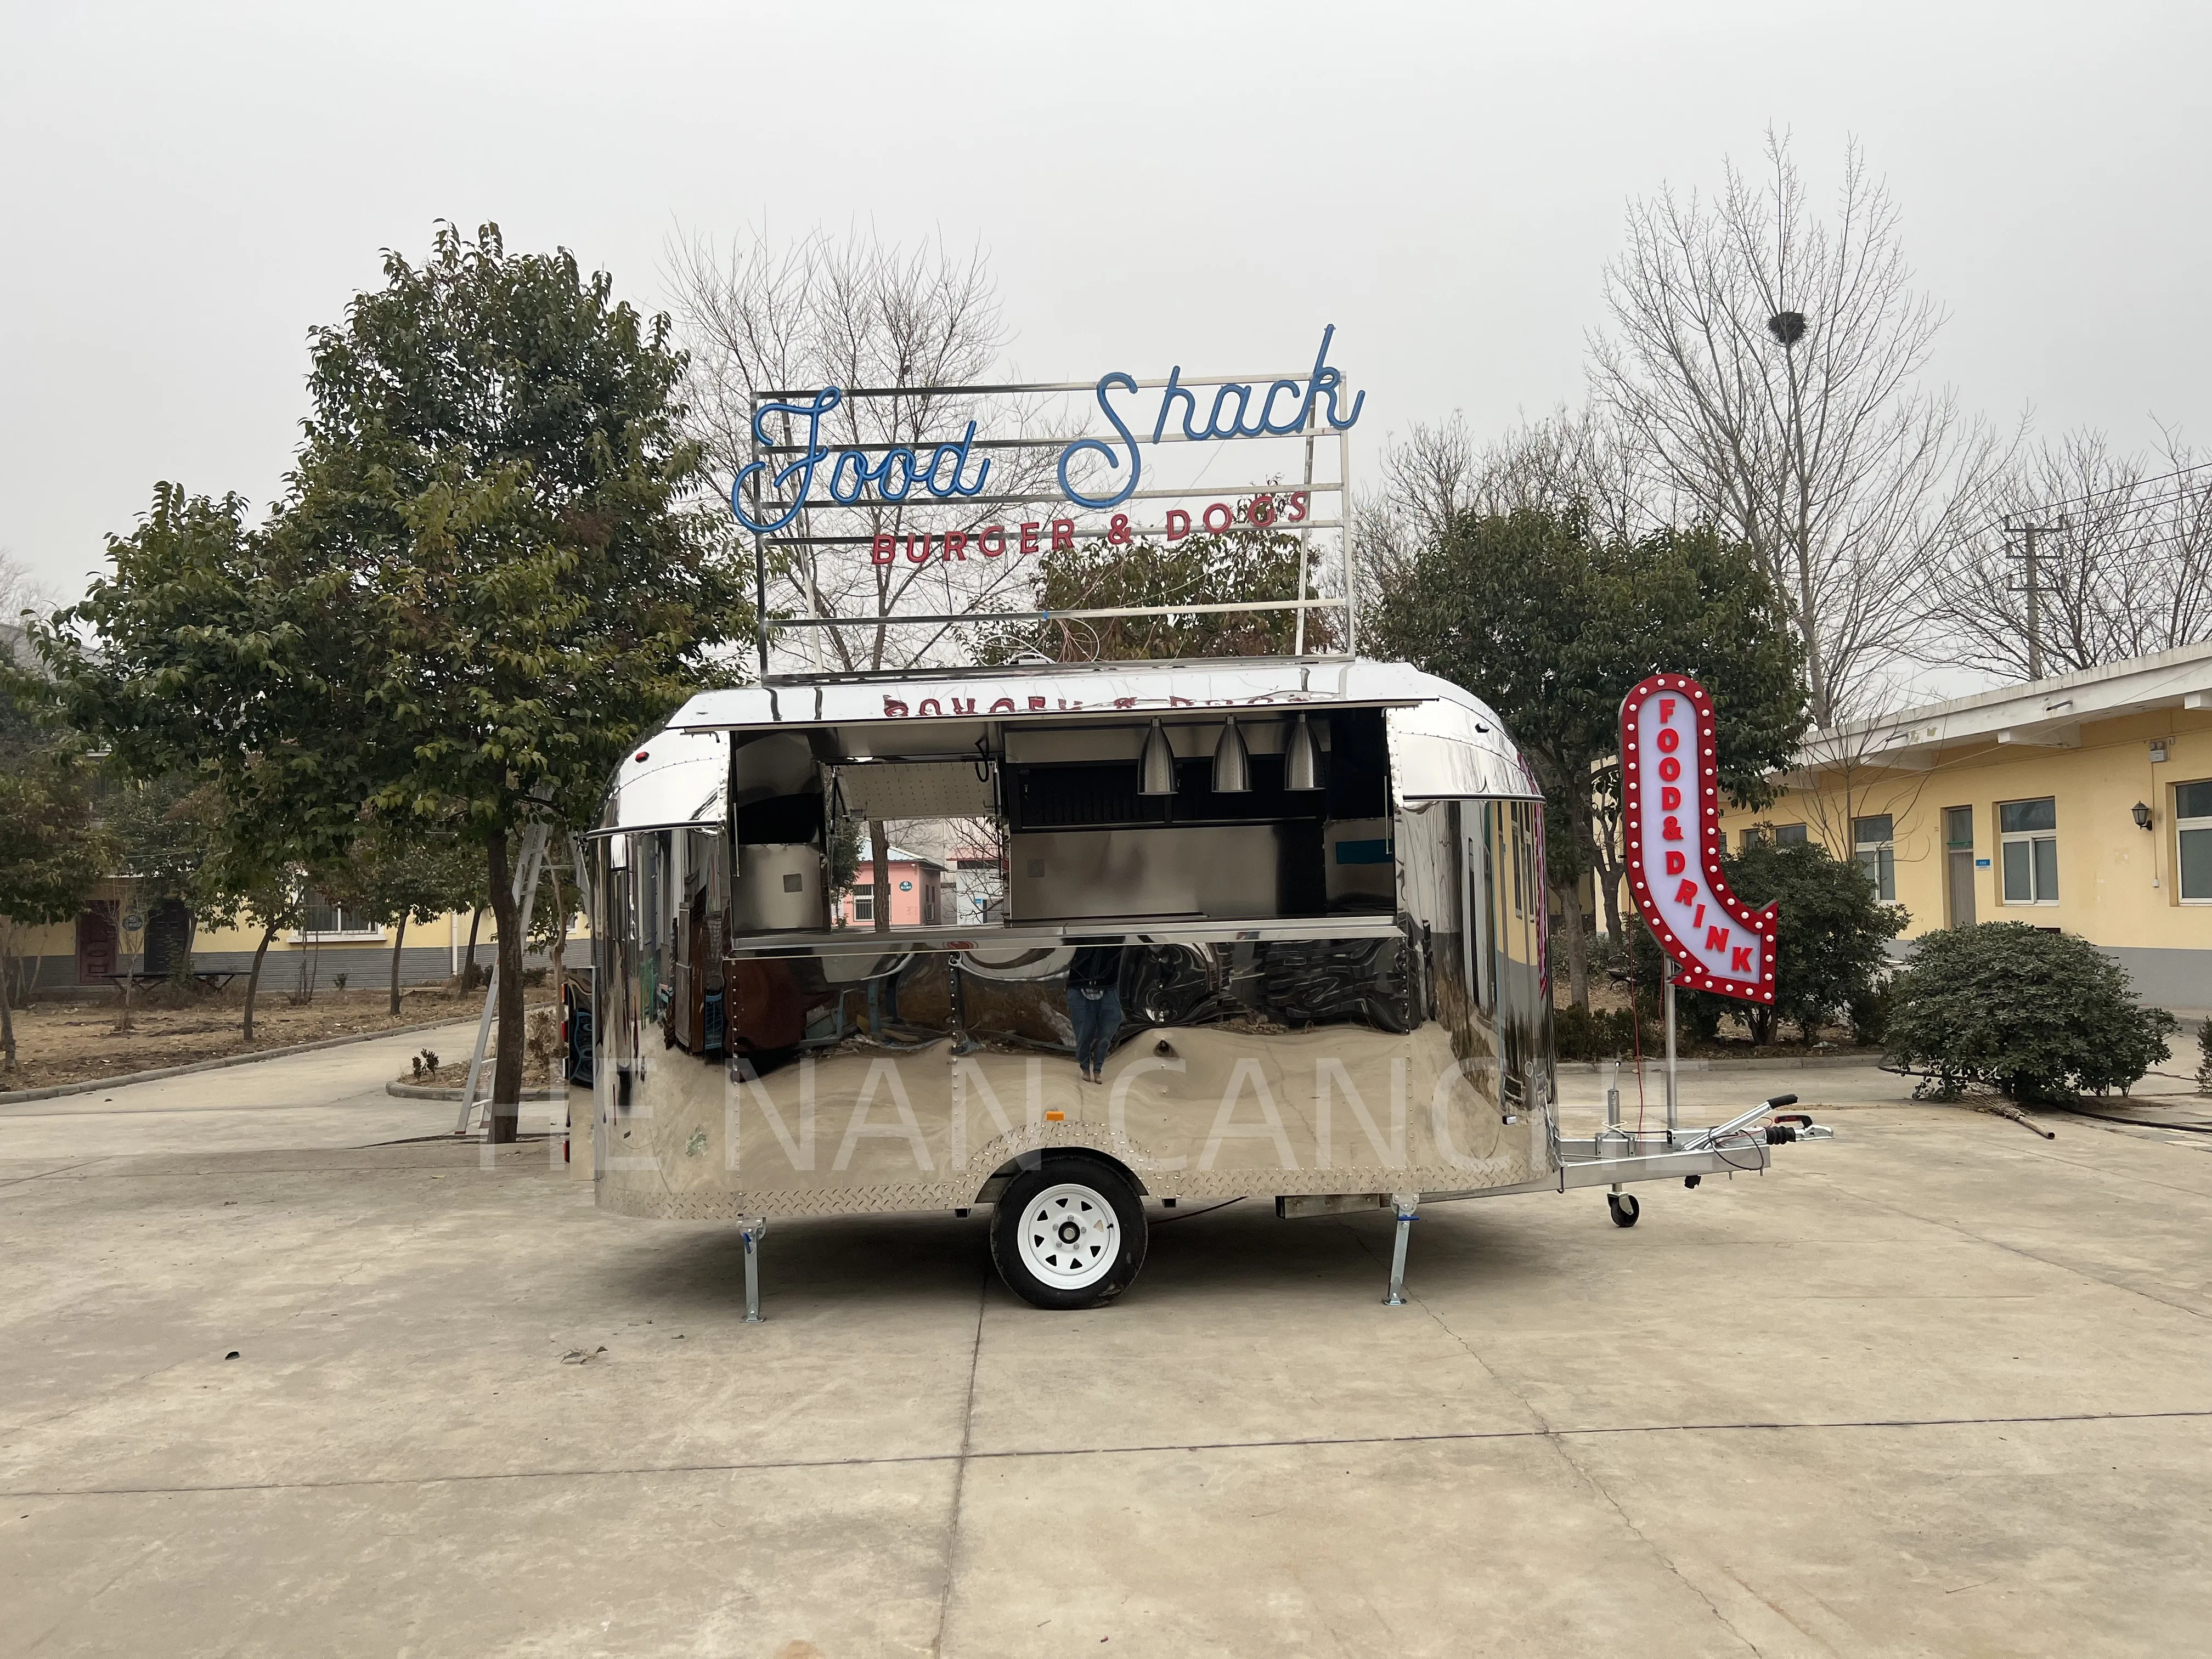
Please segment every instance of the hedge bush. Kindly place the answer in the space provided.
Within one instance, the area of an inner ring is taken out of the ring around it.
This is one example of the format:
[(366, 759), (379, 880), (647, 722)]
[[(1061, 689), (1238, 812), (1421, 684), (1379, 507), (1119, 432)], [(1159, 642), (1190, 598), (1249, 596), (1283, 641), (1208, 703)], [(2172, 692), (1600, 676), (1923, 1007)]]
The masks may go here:
[(1554, 1044), (1556, 1057), (1562, 1061), (1586, 1062), (1628, 1058), (1634, 1053), (1636, 1039), (1635, 1018), (1632, 1010), (1592, 1011), (1571, 1004), (1554, 1012)]
[(2165, 1010), (2140, 1006), (2124, 969), (2087, 941), (2017, 922), (1994, 922), (1929, 933), (1917, 940), (1911, 967), (1893, 979), (1887, 1044), (1890, 1061), (1899, 1069), (1925, 1074), (1921, 1091), (1948, 1098), (1969, 1083), (1992, 1086), (2017, 1100), (2057, 1101), (2128, 1087), (2171, 1054), (2166, 1040), (2178, 1024)]

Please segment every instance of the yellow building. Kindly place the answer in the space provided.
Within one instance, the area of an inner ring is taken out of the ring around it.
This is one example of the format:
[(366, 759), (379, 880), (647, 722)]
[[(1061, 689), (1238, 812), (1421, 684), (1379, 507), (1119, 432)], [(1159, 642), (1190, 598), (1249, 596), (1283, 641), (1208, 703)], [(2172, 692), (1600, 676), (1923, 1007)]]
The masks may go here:
[(2143, 999), (2190, 1018), (2212, 1012), (2212, 644), (2178, 649), (1856, 723), (1808, 742), (1780, 799), (1756, 813), (1731, 809), (1722, 821), (1733, 846), (1753, 836), (1812, 839), (1863, 863), (1882, 897), (1911, 913), (1905, 939), (1937, 927), (2013, 920), (2081, 936), (2120, 960)]
[[(10, 951), (25, 961), (24, 977), (34, 994), (111, 988), (121, 972), (165, 976), (178, 967), (188, 950), (194, 972), (247, 974), (262, 935), (259, 927), (197, 927), (180, 901), (143, 895), (130, 880), (103, 882), (73, 923), (22, 928)], [(466, 911), (408, 926), (404, 933), (347, 915), (340, 907), (314, 901), (300, 927), (280, 929), (269, 944), (260, 982), (264, 990), (292, 991), (305, 980), (328, 989), (341, 974), (354, 990), (388, 985), (397, 943), (402, 985), (440, 982), (459, 974), (470, 957), (471, 917)], [(495, 958), (496, 925), (486, 908), (475, 932), (474, 962), (487, 971)], [(570, 951), (572, 963), (588, 960), (585, 948)], [(571, 917), (571, 937), (581, 933), (582, 919)]]

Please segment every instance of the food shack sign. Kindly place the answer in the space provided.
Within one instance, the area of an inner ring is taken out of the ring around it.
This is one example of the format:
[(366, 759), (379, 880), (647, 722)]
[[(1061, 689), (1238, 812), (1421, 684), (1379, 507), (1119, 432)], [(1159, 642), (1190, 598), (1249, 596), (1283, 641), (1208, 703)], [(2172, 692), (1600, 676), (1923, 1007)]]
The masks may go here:
[[(1310, 372), (1270, 381), (1201, 383), (1212, 397), (1201, 419), (1200, 382), (1184, 385), (1180, 364), (1162, 381), (1144, 386), (1127, 371), (1109, 371), (1092, 387), (1098, 410), (1115, 436), (1081, 436), (1060, 446), (1056, 476), (1062, 496), (1079, 507), (1101, 512), (1119, 506), (1136, 493), (1144, 471), (1143, 447), (1169, 441), (1210, 441), (1347, 431), (1356, 423), (1364, 405), (1364, 391), (1343, 403), (1342, 373), (1328, 362), (1334, 326), (1325, 327)], [(971, 419), (959, 438), (934, 444), (833, 447), (822, 437), (823, 421), (846, 399), (846, 390), (828, 386), (805, 402), (770, 400), (755, 407), (750, 425), (758, 458), (737, 471), (728, 495), (732, 510), (744, 528), (766, 537), (785, 529), (808, 507), (846, 507), (929, 500), (953, 503), (982, 495), (990, 480), (993, 461), (974, 454), (978, 424)], [(804, 442), (778, 446), (768, 422), (779, 416), (803, 424)], [(1103, 477), (1079, 484), (1070, 470), (1088, 456), (1103, 464)], [(1304, 513), (1304, 491), (1282, 514), (1294, 524)], [(1066, 531), (1054, 520), (1054, 546)], [(1142, 394), (1158, 392), (1156, 406)], [(1023, 550), (1036, 551), (1032, 535)], [(981, 549), (988, 557), (1006, 549)]]
[(1632, 889), (1640, 912), (1663, 949), (1681, 966), (1675, 985), (1770, 1004), (1775, 1000), (1776, 905), (1754, 912), (1731, 892), (1722, 875), (1715, 720), (1711, 698), (1700, 684), (1682, 675), (1648, 677), (1629, 692), (1620, 708), (1625, 833)]

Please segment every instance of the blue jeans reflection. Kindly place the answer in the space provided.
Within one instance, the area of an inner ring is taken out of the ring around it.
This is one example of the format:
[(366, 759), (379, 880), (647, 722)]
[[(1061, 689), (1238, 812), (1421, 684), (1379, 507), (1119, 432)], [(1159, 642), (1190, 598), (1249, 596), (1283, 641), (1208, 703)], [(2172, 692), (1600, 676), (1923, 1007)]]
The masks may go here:
[(1108, 988), (1096, 994), (1072, 986), (1067, 995), (1079, 1066), (1087, 1076), (1099, 1073), (1111, 1048), (1122, 1014), (1118, 988)]

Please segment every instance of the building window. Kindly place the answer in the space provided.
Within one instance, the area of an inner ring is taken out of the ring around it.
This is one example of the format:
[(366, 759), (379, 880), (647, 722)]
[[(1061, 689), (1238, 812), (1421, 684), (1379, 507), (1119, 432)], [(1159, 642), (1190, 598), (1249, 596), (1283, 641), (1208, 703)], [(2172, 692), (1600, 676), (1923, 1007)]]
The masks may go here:
[(1894, 870), (1893, 821), (1890, 814), (1858, 817), (1852, 820), (1856, 855), (1860, 865), (1875, 887), (1878, 899), (1893, 902), (1896, 897)]
[(381, 940), (385, 934), (381, 925), (356, 914), (349, 914), (343, 904), (317, 892), (309, 893), (301, 927), (295, 937), (301, 939), (372, 939)]
[(1999, 805), (2003, 902), (2008, 905), (2055, 904), (2058, 901), (2054, 799), (2045, 799)]
[(2212, 902), (2212, 780), (2179, 785), (2175, 791), (2175, 817), (2178, 837), (2178, 863), (2180, 899), (2185, 902)]
[(1763, 826), (1753, 825), (1745, 827), (1741, 833), (1741, 850), (1747, 853), (1767, 838)]
[(856, 896), (853, 900), (853, 911), (855, 921), (872, 921), (873, 916), (872, 896), (864, 897)]
[(1777, 846), (1784, 846), (1802, 844), (1808, 840), (1807, 827), (1803, 823), (1794, 823), (1773, 826), (1773, 837)]

